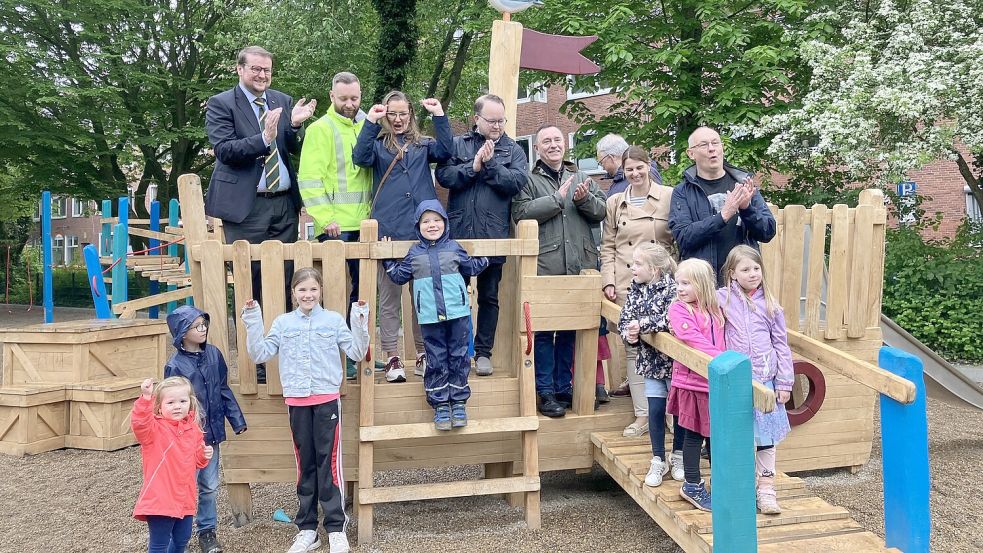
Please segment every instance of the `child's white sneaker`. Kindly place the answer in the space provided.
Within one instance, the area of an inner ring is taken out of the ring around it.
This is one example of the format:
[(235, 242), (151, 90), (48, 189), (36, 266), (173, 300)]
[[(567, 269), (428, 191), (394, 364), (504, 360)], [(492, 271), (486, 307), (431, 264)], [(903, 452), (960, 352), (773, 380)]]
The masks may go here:
[(343, 532), (332, 532), (328, 533), (329, 549), (330, 553), (350, 553), (350, 547), (346, 533), (342, 531)]
[(682, 452), (675, 451), (670, 454), (669, 463), (671, 474), (673, 480), (681, 482), (685, 481), (685, 475)]
[(427, 363), (426, 362), (426, 353), (418, 353), (416, 357), (416, 361), (415, 366), (413, 372), (415, 376), (424, 377), (425, 375)]
[(669, 466), (659, 457), (656, 456), (652, 458), (649, 471), (645, 478), (645, 485), (652, 487), (658, 487), (663, 481), (663, 477), (669, 470)]
[(293, 545), (288, 549), (287, 553), (306, 553), (317, 549), (322, 545), (316, 530), (301, 530), (296, 536)]

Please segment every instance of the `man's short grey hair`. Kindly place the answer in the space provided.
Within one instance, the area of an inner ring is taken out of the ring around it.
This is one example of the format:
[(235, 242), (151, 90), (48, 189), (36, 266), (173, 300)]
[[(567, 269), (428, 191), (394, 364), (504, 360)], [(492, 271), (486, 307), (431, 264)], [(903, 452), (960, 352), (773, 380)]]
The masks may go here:
[(256, 55), (272, 59), (273, 55), (265, 49), (259, 46), (248, 46), (239, 51), (237, 58), (237, 65), (244, 66), (246, 62), (246, 57), (249, 55)]
[(620, 160), (624, 152), (628, 150), (629, 146), (627, 142), (622, 136), (615, 134), (607, 134), (598, 141), (596, 148), (601, 157), (610, 155)]
[(338, 84), (356, 84), (360, 82), (356, 75), (350, 72), (343, 71), (334, 75), (332, 82), (332, 87)]

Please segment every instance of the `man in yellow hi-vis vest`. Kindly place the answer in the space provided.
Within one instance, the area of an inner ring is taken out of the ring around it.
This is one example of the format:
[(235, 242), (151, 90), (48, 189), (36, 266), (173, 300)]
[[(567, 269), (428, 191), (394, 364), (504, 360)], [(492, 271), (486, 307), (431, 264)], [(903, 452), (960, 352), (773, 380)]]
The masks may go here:
[[(351, 72), (340, 72), (333, 77), (330, 95), (332, 103), (326, 114), (308, 127), (297, 175), (300, 194), (307, 212), (315, 220), (315, 233), (319, 241), (334, 240), (358, 242), (360, 222), (369, 217), (373, 179), (372, 169), (359, 167), (352, 162), (352, 153), (366, 114), (360, 110), (361, 92), (359, 79)], [(358, 260), (348, 260), (348, 266), (352, 287), (349, 305), (358, 300)], [(350, 376), (354, 376), (354, 364), (349, 363)]]

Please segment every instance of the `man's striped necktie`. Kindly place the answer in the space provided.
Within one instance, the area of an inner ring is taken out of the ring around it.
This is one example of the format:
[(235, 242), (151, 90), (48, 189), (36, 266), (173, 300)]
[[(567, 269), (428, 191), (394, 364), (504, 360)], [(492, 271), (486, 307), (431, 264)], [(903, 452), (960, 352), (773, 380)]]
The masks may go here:
[[(270, 152), (265, 160), (264, 168), (264, 172), (266, 179), (266, 190), (272, 192), (276, 191), (280, 185), (280, 167), (279, 156), (275, 136), (270, 145)], [(261, 131), (265, 129), (265, 125), (267, 113), (265, 98), (257, 97), (253, 102), (259, 106), (259, 124)]]

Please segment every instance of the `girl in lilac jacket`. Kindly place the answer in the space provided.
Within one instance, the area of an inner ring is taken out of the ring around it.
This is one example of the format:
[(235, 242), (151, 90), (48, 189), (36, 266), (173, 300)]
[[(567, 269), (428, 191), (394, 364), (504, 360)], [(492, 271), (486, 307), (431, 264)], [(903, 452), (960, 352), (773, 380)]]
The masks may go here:
[[(689, 346), (714, 357), (726, 350), (724, 339), (724, 323), (715, 292), (716, 278), (712, 267), (704, 260), (692, 258), (680, 263), (676, 272), (677, 299), (669, 309), (669, 319), (673, 334)], [(700, 510), (711, 511), (711, 498), (700, 476), (699, 468), (702, 444), (705, 438), (710, 436), (709, 387), (707, 379), (692, 371), (678, 361), (674, 360), (667, 412), (677, 417), (683, 435), (683, 460), (685, 481), (680, 489), (680, 495)]]
[(758, 509), (764, 514), (779, 514), (781, 510), (777, 502), (774, 486), (776, 463), (776, 445), (791, 431), (784, 403), (788, 401), (794, 378), (791, 352), (788, 345), (784, 314), (768, 287), (763, 270), (762, 260), (758, 251), (748, 246), (737, 246), (731, 250), (722, 268), (724, 287), (716, 291), (726, 319), (725, 336), (728, 348), (746, 355), (751, 359), (753, 379), (776, 391), (777, 405), (775, 410), (767, 414), (755, 409), (754, 435), (756, 448), (757, 500)]

